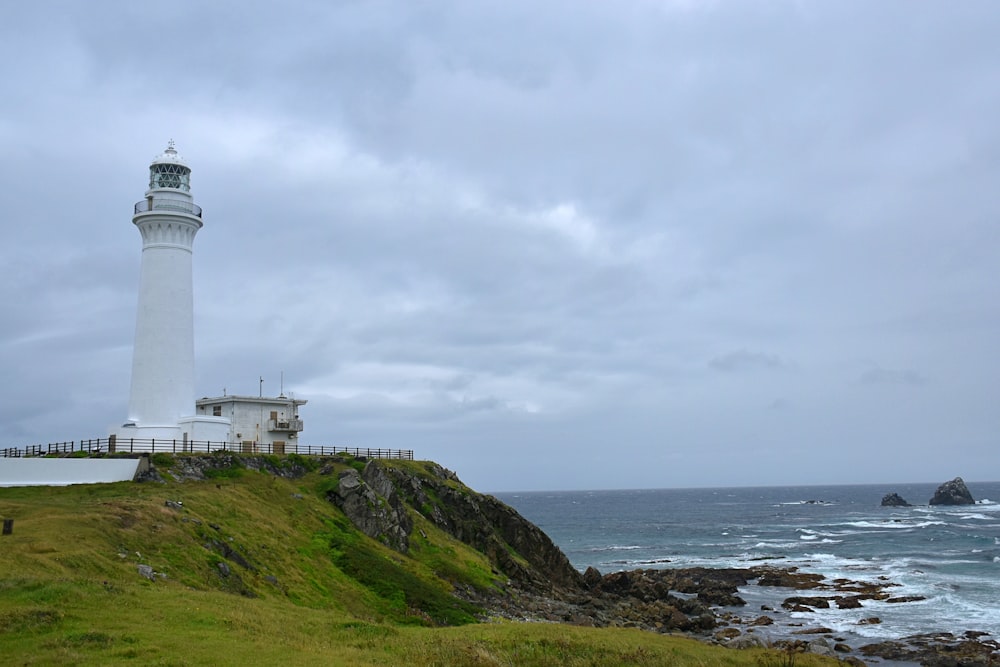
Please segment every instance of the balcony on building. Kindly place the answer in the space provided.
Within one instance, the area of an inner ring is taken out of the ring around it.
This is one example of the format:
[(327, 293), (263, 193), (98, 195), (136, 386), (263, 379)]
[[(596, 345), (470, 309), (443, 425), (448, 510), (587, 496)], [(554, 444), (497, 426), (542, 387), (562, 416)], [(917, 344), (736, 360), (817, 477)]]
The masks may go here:
[(279, 418), (275, 419), (273, 418), (268, 420), (268, 432), (301, 432), (303, 429), (303, 420), (296, 418), (291, 418), (291, 419)]

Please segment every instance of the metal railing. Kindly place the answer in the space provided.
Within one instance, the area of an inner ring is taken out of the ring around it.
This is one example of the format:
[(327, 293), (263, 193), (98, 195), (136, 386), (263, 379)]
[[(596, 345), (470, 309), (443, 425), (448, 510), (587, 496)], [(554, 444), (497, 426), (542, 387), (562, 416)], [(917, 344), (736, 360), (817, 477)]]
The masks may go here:
[(299, 432), (304, 430), (304, 425), (303, 420), (294, 418), (290, 419), (272, 419), (268, 420), (268, 431), (272, 432), (285, 431), (290, 431)]
[(181, 200), (163, 199), (158, 199), (154, 198), (151, 205), (150, 200), (146, 199), (140, 201), (135, 204), (134, 211), (135, 214), (149, 212), (153, 210), (176, 211), (190, 214), (202, 218), (202, 211), (201, 207), (193, 203)]
[(201, 440), (187, 440), (120, 438), (113, 437), (32, 445), (19, 448), (0, 448), (0, 458), (11, 458), (71, 455), (78, 452), (84, 454), (113, 453), (209, 453), (223, 451), (241, 454), (258, 454), (322, 456), (347, 455), (358, 458), (398, 459), (413, 460), (413, 450), (370, 448), (318, 445), (301, 445), (297, 443), (228, 442)]

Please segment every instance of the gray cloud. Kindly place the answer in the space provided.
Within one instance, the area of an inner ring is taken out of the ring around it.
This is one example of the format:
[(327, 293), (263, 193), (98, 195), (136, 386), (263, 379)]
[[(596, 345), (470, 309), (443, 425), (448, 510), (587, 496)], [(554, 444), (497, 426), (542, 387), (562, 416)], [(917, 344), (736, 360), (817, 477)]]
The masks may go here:
[[(935, 481), (942, 451), (987, 452), (1000, 428), (990, 397), (1000, 368), (995, 287), (1000, 281), (1000, 204), (992, 193), (1000, 176), (1000, 55), (994, 45), (1000, 10), (994, 4), (726, 3), (326, 3), (297, 0), (278, 5), (182, 2), (163, 7), (103, 2), (11, 5), (0, 28), (0, 134), (3, 225), (0, 344), (6, 446), (100, 435), (122, 418), (127, 400), (140, 240), (129, 222), (132, 204), (144, 195), (147, 162), (173, 137), (193, 168), (193, 191), (206, 216), (195, 246), (198, 394), (255, 393), (259, 376), (275, 394), (283, 371), (286, 389), (307, 398), (305, 441), (414, 449), (484, 489), (658, 486), (877, 481), (855, 463), (920, 450), (923, 463), (898, 474)], [(837, 461), (804, 458), (803, 441), (837, 452)], [(640, 470), (606, 465), (608, 455), (650, 462)], [(893, 387), (917, 384), (904, 401)]]
[(899, 385), (916, 386), (925, 384), (928, 380), (915, 371), (907, 369), (898, 370), (879, 368), (871, 368), (862, 373), (859, 380), (862, 384), (875, 385), (889, 384), (890, 385)]
[(712, 369), (725, 372), (735, 372), (761, 370), (771, 370), (787, 368), (788, 364), (776, 355), (750, 351), (741, 349), (715, 357), (709, 361), (709, 365)]

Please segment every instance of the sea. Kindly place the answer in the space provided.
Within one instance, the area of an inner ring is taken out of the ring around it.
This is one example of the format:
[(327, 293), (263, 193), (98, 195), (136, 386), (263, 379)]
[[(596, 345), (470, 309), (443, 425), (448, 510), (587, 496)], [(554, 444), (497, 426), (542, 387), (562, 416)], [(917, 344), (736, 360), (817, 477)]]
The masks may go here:
[[(937, 484), (883, 484), (879, 485), (532, 492), (494, 494), (548, 534), (581, 572), (592, 565), (602, 573), (641, 568), (717, 567), (724, 568), (768, 565), (821, 574), (828, 578), (896, 584), (887, 590), (893, 597), (920, 596), (920, 601), (897, 603), (865, 600), (859, 609), (829, 609), (786, 613), (790, 624), (831, 628), (861, 641), (878, 642), (922, 633), (980, 631), (1000, 640), (1000, 482), (966, 483), (977, 504), (957, 507), (929, 506)], [(748, 617), (760, 616), (762, 604), (777, 610), (785, 596), (813, 594), (751, 585), (739, 589), (748, 606), (731, 610)], [(913, 507), (881, 507), (882, 496), (895, 491)], [(875, 616), (881, 623), (860, 623)]]

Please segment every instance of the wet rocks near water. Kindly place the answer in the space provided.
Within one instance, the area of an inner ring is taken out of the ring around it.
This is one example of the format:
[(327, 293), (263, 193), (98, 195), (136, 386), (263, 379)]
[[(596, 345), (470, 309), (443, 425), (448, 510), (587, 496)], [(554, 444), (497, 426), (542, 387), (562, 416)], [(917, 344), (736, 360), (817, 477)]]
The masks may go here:
[(812, 611), (817, 608), (821, 608), (825, 609), (830, 608), (829, 599), (824, 597), (817, 597), (793, 596), (786, 599), (782, 604), (783, 607), (792, 611)]
[(960, 636), (949, 633), (933, 633), (916, 635), (904, 638), (862, 646), (859, 650), (865, 656), (876, 657), (886, 660), (911, 661), (930, 667), (994, 667), (1000, 664), (1000, 642), (986, 638), (985, 633), (968, 631)]
[(930, 505), (970, 505), (976, 502), (960, 476), (956, 478), (939, 486), (932, 497), (929, 502)]
[(898, 494), (893, 492), (885, 495), (882, 499), (881, 506), (886, 507), (909, 507), (912, 505)]
[[(810, 592), (810, 595), (796, 595), (786, 598), (781, 606), (786, 611), (822, 613), (823, 609), (860, 607), (865, 599), (887, 600), (890, 596), (884, 589), (895, 585), (888, 582), (874, 583), (841, 579), (827, 581), (821, 575), (799, 572), (795, 568), (779, 569), (769, 566), (750, 568), (714, 569), (709, 568), (647, 569), (616, 572), (604, 575), (592, 567), (583, 576), (587, 590), (581, 594), (567, 593), (545, 596), (517, 592), (503, 599), (480, 599), (473, 600), (495, 614), (511, 619), (565, 622), (580, 625), (634, 627), (660, 632), (681, 631), (708, 637), (727, 645), (734, 645), (735, 640), (776, 623), (773, 616), (740, 617), (732, 611), (719, 607), (742, 607), (746, 604), (738, 594), (739, 587), (751, 585), (781, 587)], [(800, 634), (832, 634), (827, 627), (801, 629)], [(879, 620), (873, 617), (864, 622), (875, 623)], [(831, 645), (822, 650), (834, 651)]]

